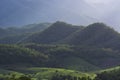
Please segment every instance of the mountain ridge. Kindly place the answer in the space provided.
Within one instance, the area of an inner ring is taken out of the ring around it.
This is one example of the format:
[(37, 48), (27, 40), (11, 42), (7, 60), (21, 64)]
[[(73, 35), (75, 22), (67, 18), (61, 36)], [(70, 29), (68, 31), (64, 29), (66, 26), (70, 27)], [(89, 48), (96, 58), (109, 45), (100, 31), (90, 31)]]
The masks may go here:
[[(33, 42), (44, 44), (47, 44), (56, 42), (66, 37), (71, 34), (75, 31), (79, 29), (82, 29), (84, 27), (80, 26), (76, 26), (69, 24), (68, 24), (64, 22), (56, 21), (58, 22), (53, 23), (50, 27), (43, 31), (39, 33), (35, 34), (34, 34), (31, 36), (26, 40), (24, 41), (28, 43), (30, 39), (30, 42), (32, 42), (35, 43)], [(33, 37), (35, 38), (32, 38)], [(37, 41), (38, 39), (38, 42)]]
[[(23, 41), (23, 43), (32, 43), (47, 44), (47, 43), (52, 44), (62, 44), (79, 45), (94, 46), (106, 48), (119, 49), (120, 41), (119, 43), (120, 39), (120, 34), (112, 28), (103, 23), (95, 23), (91, 24), (86, 27), (81, 26), (77, 26), (77, 27), (73, 25), (73, 26), (69, 24), (63, 22), (59, 22), (59, 21), (55, 23), (48, 28), (43, 31), (43, 32), (36, 34), (34, 34), (25, 40), (26, 42)], [(69, 30), (73, 30), (73, 31), (72, 32)], [(74, 30), (72, 29), (76, 29)], [(35, 38), (32, 38), (33, 37)]]
[[(77, 34), (73, 35), (74, 36), (70, 39), (68, 39), (64, 42), (63, 40), (63, 43), (66, 43), (76, 45), (90, 45), (94, 46), (103, 47), (111, 48), (112, 46), (113, 45), (115, 44), (117, 49), (119, 48), (117, 48), (119, 43), (118, 41), (120, 40), (120, 34), (118, 32), (102, 23), (95, 23), (90, 25), (89, 25), (81, 31), (80, 30)], [(114, 44), (112, 44), (113, 42)]]

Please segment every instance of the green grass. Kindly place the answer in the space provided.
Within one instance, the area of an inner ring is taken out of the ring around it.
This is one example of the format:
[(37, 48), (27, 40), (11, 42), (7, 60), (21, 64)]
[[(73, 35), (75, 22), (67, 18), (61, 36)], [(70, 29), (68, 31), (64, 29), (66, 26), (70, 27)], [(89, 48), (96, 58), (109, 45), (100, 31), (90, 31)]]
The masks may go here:
[(13, 71), (8, 70), (0, 69), (0, 79), (4, 79), (2, 78), (6, 79), (4, 78), (10, 78), (14, 76), (15, 78), (19, 78), (21, 76), (25, 74), (19, 72)]
[(105, 71), (109, 72), (115, 70), (119, 70), (120, 68), (120, 66), (115, 67), (111, 68), (110, 68), (98, 71), (100, 72), (104, 72)]
[(95, 74), (90, 73), (92, 74), (90, 74), (77, 71), (73, 70), (64, 69), (56, 68), (41, 68), (37, 67), (39, 68), (35, 67), (37, 68), (33, 67), (35, 68), (29, 68), (25, 70), (32, 71), (34, 73), (36, 73), (34, 77), (40, 79), (50, 79), (53, 75), (57, 74), (62, 75), (69, 75), (79, 77), (87, 77), (85, 76), (95, 77)]
[(85, 72), (91, 71), (100, 70), (100, 68), (94, 65), (93, 65), (86, 61), (78, 57), (70, 56), (72, 57), (69, 57), (65, 58), (63, 64), (65, 64), (65, 68), (72, 69), (73, 70), (77, 70)]
[[(34, 80), (38, 80), (36, 79), (41, 80), (50, 80), (53, 76), (57, 74), (60, 75), (67, 75), (65, 76), (69, 75), (75, 77), (88, 77), (88, 76), (92, 78), (94, 78), (96, 75), (93, 73), (86, 73), (74, 70), (65, 69), (59, 68), (45, 68), (37, 67), (34, 67), (30, 68), (23, 68), (17, 69), (13, 71), (5, 70), (0, 69), (1, 74), (0, 72), (0, 78), (5, 77), (12, 77), (10, 76), (15, 75), (15, 78), (19, 78), (20, 76), (25, 75), (29, 76)], [(5, 73), (7, 74), (2, 74)]]

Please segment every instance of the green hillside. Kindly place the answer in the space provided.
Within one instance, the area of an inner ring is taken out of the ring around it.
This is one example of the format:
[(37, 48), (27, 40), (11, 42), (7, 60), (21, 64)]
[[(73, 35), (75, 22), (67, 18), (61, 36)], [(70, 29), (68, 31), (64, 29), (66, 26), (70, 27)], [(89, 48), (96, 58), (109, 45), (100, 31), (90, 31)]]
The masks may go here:
[(47, 45), (31, 44), (27, 44), (23, 46), (25, 47), (36, 50), (37, 51), (41, 52), (47, 55), (48, 55), (49, 60), (46, 66), (51, 67), (58, 67), (71, 69), (83, 71), (93, 71), (105, 68), (112, 67), (119, 65), (120, 59), (120, 57), (119, 52), (113, 50), (108, 48), (100, 48), (89, 46), (78, 46), (62, 45)]
[(27, 68), (15, 69), (12, 71), (4, 70), (0, 70), (1, 71), (4, 73), (0, 73), (0, 79), (3, 80), (119, 80), (120, 78), (119, 79), (120, 71), (120, 67), (111, 68), (111, 69), (104, 70), (101, 72), (102, 71), (85, 73), (79, 71), (66, 69), (58, 68), (46, 68), (34, 67), (30, 67), (32, 68)]
[(21, 43), (34, 43), (47, 44), (54, 43), (67, 37), (67, 36), (80, 29), (82, 29), (84, 28), (80, 26), (76, 26), (62, 22), (57, 21), (57, 22), (52, 25), (48, 28), (42, 32), (35, 34), (34, 34), (28, 38), (22, 41)]
[[(57, 45), (59, 46), (53, 45), (24, 45), (24, 48), (23, 45), (18, 46), (16, 45), (0, 45), (0, 66), (3, 68), (9, 68), (11, 69), (16, 68), (32, 66), (36, 66), (41, 67), (39, 66), (45, 67), (62, 68), (71, 69), (73, 70), (86, 71), (84, 72), (88, 71), (92, 71), (101, 69), (102, 67), (97, 66), (92, 63), (91, 63), (86, 59), (84, 59), (78, 54), (74, 50), (76, 49), (72, 49), (75, 48), (71, 46)], [(80, 54), (82, 54), (81, 52)]]
[(26, 66), (30, 66), (30, 65), (32, 66), (35, 65), (33, 66), (38, 65), (43, 65), (41, 63), (45, 62), (47, 60), (47, 56), (46, 56), (43, 54), (39, 52), (26, 48), (17, 46), (18, 45), (0, 45), (0, 67), (4, 67), (3, 68), (7, 67), (14, 68), (12, 67), (16, 67), (20, 66), (18, 67), (24, 66), (22, 67)]
[[(59, 21), (49, 26), (51, 27), (47, 27), (40, 29), (36, 24), (32, 24), (24, 27), (22, 29), (26, 31), (20, 32), (23, 30), (17, 29), (5, 29), (1, 29), (1, 33), (3, 31), (10, 35), (7, 36), (3, 35), (0, 39), (0, 80), (119, 80), (120, 72), (120, 68), (115, 66), (120, 66), (120, 52), (119, 48), (120, 34), (108, 26), (102, 23), (96, 23), (86, 26), (88, 27), (76, 26)], [(48, 24), (40, 24), (45, 26)], [(14, 32), (9, 33), (10, 30)], [(111, 67), (115, 67), (116, 68), (111, 68)], [(88, 73), (83, 73), (86, 72)]]
[(63, 22), (57, 22), (55, 23), (48, 28), (42, 32), (34, 34), (31, 36), (27, 38), (20, 42), (23, 43), (31, 43), (48, 44), (64, 44), (75, 45), (79, 45), (94, 46), (104, 48), (110, 48), (119, 50), (120, 46), (119, 48), (120, 42), (119, 43), (120, 39), (120, 34), (108, 26), (103, 23), (95, 23), (91, 24), (86, 27), (78, 26), (71, 25)]
[(35, 33), (40, 32), (47, 28), (52, 24), (50, 23), (40, 23), (38, 24), (32, 24), (26, 25), (22, 27), (19, 28), (15, 27), (11, 27), (3, 29), (4, 28), (0, 28), (0, 43), (3, 44), (15, 44), (20, 42), (25, 39), (31, 35)]
[(0, 43), (3, 44), (16, 44), (20, 42), (22, 40), (28, 37), (30, 34), (21, 34), (19, 35), (12, 35), (1, 38), (0, 39)]
[(112, 68), (111, 68), (104, 70), (101, 71), (96, 73), (96, 75), (95, 80), (120, 80), (120, 76), (119, 78), (120, 74), (120, 66)]
[[(5, 80), (12, 80), (10, 79), (15, 80), (32, 80), (30, 79), (35, 80), (65, 80), (67, 79), (70, 80), (68, 79), (73, 80), (78, 80), (76, 79), (81, 80), (84, 78), (84, 80), (89, 80), (87, 79), (92, 80), (95, 76), (95, 74), (91, 73), (91, 74), (79, 72), (79, 71), (65, 69), (57, 68), (45, 68), (33, 67), (31, 68), (24, 68), (20, 70), (12, 71), (14, 72), (9, 72), (9, 75), (8, 73), (2, 74), (0, 74), (0, 79)], [(22, 77), (24, 77), (23, 79), (19, 79)]]
[(31, 33), (40, 32), (47, 28), (52, 24), (50, 23), (41, 23), (37, 24), (38, 23), (34, 24), (31, 24), (25, 25), (21, 27), (16, 28), (18, 27), (12, 27), (6, 28), (7, 31), (12, 33), (15, 34), (20, 34), (18, 35), (22, 34)]
[(88, 26), (81, 31), (79, 31), (77, 32), (72, 35), (71, 34), (69, 38), (68, 36), (65, 40), (64, 38), (63, 43), (66, 44), (77, 45), (81, 45), (94, 46), (101, 47), (105, 48), (104, 47), (108, 48), (119, 49), (120, 41), (119, 43), (120, 39), (120, 34), (111, 28), (102, 23), (95, 23), (93, 24), (92, 24)]

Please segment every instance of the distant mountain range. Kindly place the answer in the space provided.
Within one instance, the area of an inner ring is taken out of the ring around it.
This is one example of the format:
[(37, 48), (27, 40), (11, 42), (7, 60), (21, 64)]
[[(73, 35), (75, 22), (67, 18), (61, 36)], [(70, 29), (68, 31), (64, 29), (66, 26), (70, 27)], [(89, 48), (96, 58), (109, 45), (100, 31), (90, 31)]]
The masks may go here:
[(38, 43), (47, 44), (54, 43), (65, 38), (70, 35), (74, 32), (78, 30), (78, 29), (82, 29), (84, 27), (82, 26), (76, 26), (62, 22), (59, 22), (59, 21), (55, 23), (45, 30), (41, 32), (31, 35), (28, 39), (22, 41), (25, 42), (23, 41), (30, 43), (30, 42), (34, 43)]
[[(0, 43), (10, 43), (10, 41), (13, 41), (12, 43), (15, 43), (15, 42), (19, 43), (29, 43), (46, 44), (62, 44), (79, 45), (83, 45), (92, 46), (103, 47), (108, 48), (119, 49), (120, 42), (119, 44), (120, 38), (120, 34), (116, 31), (103, 23), (94, 23), (87, 26), (88, 27), (74, 25), (63, 22), (58, 21), (54, 23), (48, 23), (32, 24), (24, 26), (20, 28), (13, 27), (4, 29), (2, 28), (0, 28)], [(16, 39), (18, 40), (14, 40)]]
[[(6, 58), (7, 59), (0, 58), (2, 62), (0, 62), (1, 67), (7, 65), (5, 66), (12, 68), (11, 66), (16, 66), (20, 64), (22, 64), (21, 68), (22, 67), (29, 66), (45, 67), (60, 68), (64, 68), (77, 70), (84, 71), (92, 71), (107, 68), (116, 66), (120, 65), (120, 49), (119, 51), (120, 42), (119, 44), (120, 38), (120, 34), (113, 29), (103, 23), (94, 23), (87, 26), (80, 26), (74, 25), (59, 21), (58, 21), (54, 23), (48, 23), (32, 24), (19, 28), (14, 27), (10, 28), (3, 29), (3, 28), (0, 29), (1, 31), (0, 44), (1, 49), (0, 50), (0, 54)], [(26, 61), (23, 61), (23, 65), (21, 59), (23, 59)], [(32, 54), (30, 52), (34, 53), (34, 55), (30, 55)], [(13, 61), (8, 61), (9, 59)], [(28, 54), (29, 55), (24, 55), (24, 54)], [(12, 63), (11, 65), (8, 63)], [(15, 58), (17, 57), (18, 59)], [(43, 58), (42, 60), (40, 59)]]
[(57, 22), (55, 23), (48, 28), (41, 32), (36, 34), (31, 35), (31, 36), (24, 40), (23, 39), (23, 43), (25, 42), (29, 43), (46, 44), (63, 44), (80, 45), (84, 45), (91, 46), (104, 47), (108, 48), (119, 49), (119, 44), (120, 46), (119, 40), (120, 42), (120, 34), (113, 29), (103, 23), (96, 23), (89, 25), (86, 27), (80, 26), (76, 26), (72, 25), (62, 22)]
[[(63, 1), (55, 0), (20, 0), (1, 0), (0, 3), (0, 27), (5, 27), (14, 26), (18, 27), (25, 25), (35, 23), (50, 22), (54, 22), (59, 20), (74, 24), (85, 25), (86, 25), (97, 22), (104, 22), (106, 23), (115, 29), (119, 31), (119, 10), (116, 10), (118, 7), (114, 5), (111, 6), (115, 6), (115, 10), (111, 9), (106, 10), (106, 8), (105, 7), (105, 11), (104, 10), (104, 7), (102, 10), (101, 8), (106, 6), (104, 6), (104, 5), (100, 7), (100, 5), (96, 6), (94, 6), (90, 4), (84, 0), (74, 0), (76, 1), (68, 0), (61, 0)], [(103, 12), (103, 10), (104, 12), (104, 15), (102, 14)]]
[(118, 49), (120, 48), (119, 46), (120, 44), (119, 39), (120, 41), (120, 34), (113, 29), (102, 23), (96, 23), (92, 24), (88, 26), (81, 31), (76, 32), (72, 35), (71, 35), (65, 39), (64, 38), (63, 43), (65, 43), (75, 45), (87, 45), (91, 46), (104, 47)]
[(37, 24), (32, 24), (26, 25), (24, 26), (19, 28), (15, 27), (4, 28), (0, 28), (0, 43), (3, 43), (1, 44), (6, 43), (10, 43), (8, 44), (12, 43), (16, 43), (22, 40), (23, 39), (27, 38), (28, 36), (35, 33), (40, 32), (49, 27), (52, 23), (41, 23)]

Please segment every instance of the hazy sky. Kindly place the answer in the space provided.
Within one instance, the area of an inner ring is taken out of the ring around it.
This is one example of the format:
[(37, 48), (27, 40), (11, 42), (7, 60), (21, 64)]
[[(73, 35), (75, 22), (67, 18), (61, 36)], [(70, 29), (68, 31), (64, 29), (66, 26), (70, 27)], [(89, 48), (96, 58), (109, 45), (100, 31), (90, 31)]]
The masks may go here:
[(120, 1), (118, 0), (83, 0), (85, 1), (91, 6), (95, 9), (94, 12), (93, 18), (95, 15), (95, 18), (99, 19), (99, 20), (104, 22), (108, 24), (114, 26), (112, 27), (116, 28), (116, 30), (120, 30), (120, 26), (119, 28), (120, 22), (120, 8), (119, 10), (120, 5)]
[(104, 22), (109, 25), (114, 27), (115, 29), (120, 31), (120, 26), (119, 28), (120, 22), (120, 8), (119, 10), (120, 5), (120, 1), (118, 0), (0, 0), (0, 25), (21, 25), (38, 22), (53, 22), (58, 20), (65, 21), (70, 23), (75, 24), (87, 25), (94, 22)]

